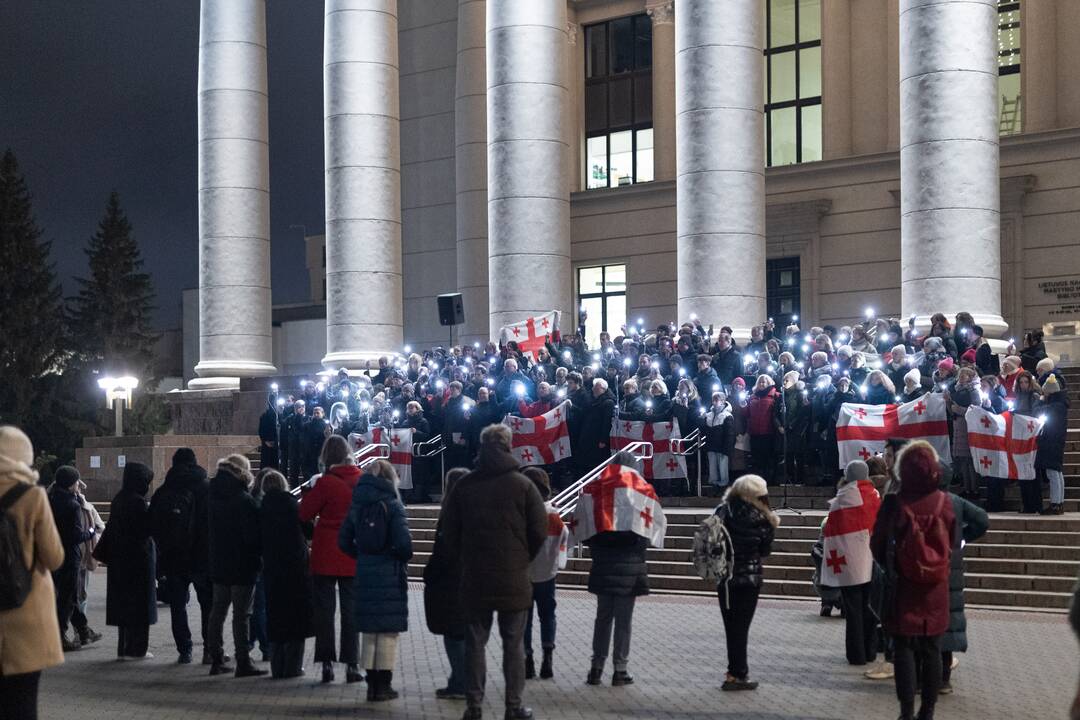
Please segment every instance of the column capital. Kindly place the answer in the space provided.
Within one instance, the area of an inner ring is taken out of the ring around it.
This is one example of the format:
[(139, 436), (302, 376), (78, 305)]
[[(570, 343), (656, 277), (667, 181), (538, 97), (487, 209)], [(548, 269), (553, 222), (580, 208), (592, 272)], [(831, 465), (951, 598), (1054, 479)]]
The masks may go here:
[(570, 45), (576, 45), (580, 26), (580, 24), (569, 21), (566, 24), (567, 40)]
[(674, 0), (646, 0), (646, 12), (652, 20), (653, 25), (669, 24), (673, 24), (674, 20)]

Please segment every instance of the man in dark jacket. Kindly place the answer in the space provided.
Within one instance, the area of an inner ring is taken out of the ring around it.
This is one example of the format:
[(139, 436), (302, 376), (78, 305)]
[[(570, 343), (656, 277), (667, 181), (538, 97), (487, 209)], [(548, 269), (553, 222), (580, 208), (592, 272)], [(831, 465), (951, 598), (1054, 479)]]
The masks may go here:
[(274, 392), (269, 395), (266, 409), (260, 417), (259, 426), (260, 448), (260, 461), (261, 467), (278, 469), (280, 465), (279, 449), (280, 445), (279, 438), (279, 418), (277, 404), (277, 394)]
[(287, 459), (287, 477), (291, 487), (296, 487), (301, 483), (302, 465), (303, 467), (304, 430), (308, 420), (306, 413), (306, 404), (304, 400), (295, 400), (293, 407), (293, 411), (286, 421), (283, 429), (285, 452)]
[(248, 460), (242, 455), (234, 454), (218, 461), (217, 473), (210, 483), (209, 503), (210, 575), (213, 586), (213, 603), (207, 630), (207, 644), (212, 660), (210, 676), (233, 671), (225, 662), (223, 632), (225, 618), (231, 604), (233, 611), (232, 627), (237, 664), (235, 670), (236, 677), (263, 675), (267, 672), (256, 667), (249, 658), (249, 624), (253, 603), (255, 582), (261, 566), (261, 542), (257, 503), (249, 492), (253, 481)]
[(723, 389), (720, 382), (720, 379), (715, 370), (711, 366), (711, 357), (706, 354), (700, 354), (697, 359), (697, 371), (694, 377), (694, 383), (698, 391), (699, 398), (711, 398), (713, 392)]
[(302, 475), (301, 481), (306, 481), (319, 472), (318, 461), (325, 439), (330, 433), (329, 425), (325, 418), (325, 411), (318, 406), (313, 409), (311, 418), (303, 428), (301, 453), (302, 457), (301, 467)]
[(533, 591), (528, 572), (530, 562), (540, 551), (547, 535), (547, 512), (539, 491), (519, 470), (519, 464), (511, 453), (511, 432), (505, 425), (491, 425), (482, 432), (477, 470), (458, 481), (443, 508), (440, 526), (444, 529), (447, 551), (461, 561), (461, 600), (466, 619), (466, 693), (468, 705), (464, 720), (480, 720), (486, 674), (485, 649), (490, 632), (494, 613), (498, 613), (499, 632), (503, 642), (506, 718), (513, 720), (529, 720), (533, 711), (523, 706), (522, 697), (525, 682), (524, 629), (532, 598)]
[[(62, 647), (65, 652), (76, 650), (102, 637), (89, 628), (86, 616), (78, 607), (78, 581), (79, 569), (82, 559), (82, 544), (94, 536), (94, 527), (84, 527), (82, 507), (76, 495), (76, 484), (79, 480), (79, 472), (69, 465), (58, 468), (54, 476), (54, 483), (49, 492), (49, 502), (64, 551), (64, 562), (53, 574), (57, 609)], [(69, 621), (74, 627), (78, 637), (68, 639), (67, 633)]]
[[(192, 662), (192, 639), (187, 613), (189, 586), (194, 585), (201, 616), (201, 629), (204, 647), (207, 641), (207, 626), (214, 592), (207, 574), (208, 555), (207, 498), (209, 488), (206, 471), (197, 464), (194, 452), (189, 448), (179, 448), (173, 455), (172, 464), (161, 487), (155, 492), (150, 502), (151, 532), (158, 549), (158, 567), (170, 606), (172, 631), (179, 655), (179, 664)], [(209, 654), (204, 651), (203, 664), (210, 664)]]
[[(719, 379), (724, 389), (730, 388), (734, 378), (741, 375), (743, 370), (743, 363), (742, 356), (732, 340), (731, 336), (725, 332), (721, 332), (717, 341), (717, 353), (712, 357), (711, 365)], [(703, 394), (699, 386), (699, 393), (703, 399), (711, 397), (711, 391)]]
[(593, 381), (591, 402), (581, 415), (580, 431), (574, 456), (578, 459), (578, 470), (583, 473), (595, 467), (610, 457), (610, 444), (611, 424), (616, 400), (610, 391), (606, 380), (599, 378)]

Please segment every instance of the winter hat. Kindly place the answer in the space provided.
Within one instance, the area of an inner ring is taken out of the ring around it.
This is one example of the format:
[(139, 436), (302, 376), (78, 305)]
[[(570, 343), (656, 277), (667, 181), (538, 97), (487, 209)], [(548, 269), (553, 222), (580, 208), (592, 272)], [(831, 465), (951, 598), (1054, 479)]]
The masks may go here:
[(925, 352), (939, 352), (943, 350), (943, 343), (941, 338), (937, 337), (926, 337), (923, 342), (923, 348)]
[(1059, 392), (1061, 388), (1056, 376), (1055, 374), (1050, 374), (1042, 386), (1042, 392), (1044, 396), (1050, 395)]
[(955, 368), (955, 364), (954, 360), (950, 357), (946, 357), (939, 362), (937, 368), (940, 371), (944, 373), (949, 373)]
[(551, 495), (550, 477), (546, 471), (539, 467), (532, 466), (522, 469), (522, 473), (536, 486), (542, 497), (545, 500), (549, 499)]
[(80, 478), (79, 472), (73, 467), (64, 465), (56, 469), (54, 476), (54, 482), (57, 487), (66, 489), (70, 488), (78, 482)]
[(1051, 358), (1044, 358), (1037, 363), (1037, 375), (1041, 377), (1055, 369), (1055, 361)]
[(918, 387), (921, 383), (921, 373), (918, 368), (914, 368), (904, 375), (905, 389), (909, 388), (914, 389)]
[(794, 388), (798, 384), (800, 375), (798, 371), (790, 371), (783, 376), (783, 386), (785, 390)]
[(941, 472), (939, 459), (934, 447), (927, 442), (920, 440), (907, 444), (901, 451), (896, 461), (896, 467), (901, 482), (900, 495), (908, 497), (920, 497), (938, 489)]
[(38, 479), (38, 473), (31, 467), (34, 459), (33, 446), (28, 436), (15, 426), (5, 425), (0, 427), (0, 475), (11, 475), (24, 482), (36, 483)]
[(240, 479), (245, 480), (250, 488), (254, 480), (251, 471), (250, 461), (245, 456), (238, 454), (231, 454), (225, 458), (219, 459), (217, 466), (219, 471), (224, 471)]
[(1009, 376), (1019, 371), (1022, 365), (1021, 357), (1013, 355), (1012, 356), (1008, 356), (1002, 360), (1002, 375)]
[(862, 480), (868, 479), (869, 475), (869, 469), (867, 463), (861, 460), (852, 460), (847, 465), (844, 472), (844, 477), (840, 485), (845, 485)]
[(845, 345), (837, 349), (836, 353), (838, 357), (842, 357), (850, 359), (852, 356), (853, 351), (851, 346)]
[(972, 348), (968, 348), (961, 356), (961, 361), (966, 363), (975, 364), (976, 360), (976, 351)]
[(196, 456), (192, 448), (182, 447), (176, 450), (172, 457), (172, 466), (175, 467), (185, 465), (193, 465), (197, 464)]

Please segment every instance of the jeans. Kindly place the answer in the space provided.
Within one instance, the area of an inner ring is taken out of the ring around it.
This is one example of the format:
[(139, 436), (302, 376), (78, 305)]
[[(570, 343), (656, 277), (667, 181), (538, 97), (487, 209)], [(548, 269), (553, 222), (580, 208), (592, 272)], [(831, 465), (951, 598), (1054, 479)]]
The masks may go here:
[(609, 648), (612, 644), (612, 630), (614, 624), (614, 637), (612, 650), (614, 670), (618, 672), (627, 670), (632, 634), (632, 620), (636, 597), (606, 594), (597, 594), (597, 612), (594, 624), (592, 665), (592, 669), (602, 670), (606, 662)]
[(398, 633), (363, 633), (362, 639), (361, 663), (366, 670), (393, 670), (396, 660), (398, 641)]
[[(521, 707), (525, 681), (523, 634), (528, 611), (498, 611), (498, 623), (503, 651), (503, 671), (505, 686), (505, 707), (511, 709)], [(480, 611), (466, 626), (466, 696), (468, 707), (482, 707), (486, 681), (486, 645), (489, 638), (495, 611)]]
[(1043, 510), (1041, 488), (1039, 479), (1032, 480), (1019, 480), (1018, 483), (1020, 490), (1022, 505), (1022, 512), (1029, 513), (1035, 513)]
[(447, 682), (447, 688), (450, 692), (464, 694), (466, 686), (466, 642), (464, 636), (457, 637), (444, 634), (443, 639), (444, 648), (451, 668), (451, 672)]
[[(540, 621), (541, 645), (542, 649), (554, 649), (556, 634), (556, 617), (555, 578), (548, 581), (539, 583), (533, 583), (533, 598)], [(526, 657), (533, 657), (532, 633), (533, 621), (533, 608), (530, 606), (524, 632), (524, 645)]]
[[(316, 640), (314, 661), (319, 663), (339, 661), (348, 664), (357, 664), (359, 660), (359, 632), (355, 629), (354, 606), (354, 578), (315, 575), (313, 579)], [(335, 653), (334, 629), (335, 611), (335, 586), (337, 590), (340, 609), (340, 655)]]
[(305, 640), (269, 643), (271, 671), (271, 676), (276, 679), (296, 677), (303, 675), (303, 662), (306, 644)]
[(41, 671), (9, 675), (0, 675), (0, 697), (3, 701), (0, 705), (0, 720), (38, 720), (37, 705)]
[(928, 637), (894, 636), (894, 652), (895, 686), (903, 717), (914, 716), (914, 700), (917, 681), (916, 662), (917, 658), (922, 669), (921, 695), (923, 712), (933, 712), (942, 678), (942, 640), (942, 636)]
[(249, 662), (249, 622), (253, 603), (254, 585), (243, 585), (229, 586), (216, 583), (213, 586), (213, 601), (207, 629), (206, 646), (214, 662), (221, 662), (224, 655), (224, 640), (223, 636), (225, 619), (231, 604), (233, 611), (232, 626), (235, 656), (238, 664)]
[(716, 487), (722, 488), (728, 485), (730, 480), (729, 469), (729, 459), (727, 455), (719, 452), (707, 451), (710, 484)]
[(1062, 471), (1058, 470), (1046, 469), (1045, 473), (1049, 483), (1049, 503), (1053, 505), (1063, 504), (1064, 500), (1064, 479)]
[(720, 589), (718, 593), (722, 617), (725, 630), (728, 661), (728, 674), (743, 681), (748, 677), (748, 643), (749, 631), (756, 609), (760, 589), (751, 586)]
[(78, 598), (79, 586), (79, 569), (76, 564), (69, 567), (66, 564), (53, 574), (57, 612), (60, 632), (62, 636), (67, 633), (69, 622), (77, 632), (85, 632), (89, 622), (79, 606)]
[(257, 576), (253, 598), (252, 612), (249, 624), (249, 648), (254, 649), (256, 643), (264, 655), (269, 654), (269, 644), (266, 631), (266, 595), (262, 575)]
[(166, 590), (170, 606), (171, 624), (173, 637), (179, 653), (190, 653), (193, 647), (192, 636), (189, 627), (187, 608), (190, 599), (189, 586), (194, 585), (201, 618), (201, 636), (205, 647), (207, 640), (207, 627), (213, 602), (213, 586), (203, 573), (190, 576), (170, 575), (165, 578)]
[(876, 660), (876, 643), (875, 632), (877, 620), (870, 603), (870, 583), (840, 588), (845, 612), (846, 629), (845, 640), (847, 661), (853, 665), (862, 665)]
[(118, 657), (132, 657), (136, 658), (145, 656), (148, 650), (149, 634), (149, 625), (141, 625), (137, 626), (119, 626), (118, 631)]

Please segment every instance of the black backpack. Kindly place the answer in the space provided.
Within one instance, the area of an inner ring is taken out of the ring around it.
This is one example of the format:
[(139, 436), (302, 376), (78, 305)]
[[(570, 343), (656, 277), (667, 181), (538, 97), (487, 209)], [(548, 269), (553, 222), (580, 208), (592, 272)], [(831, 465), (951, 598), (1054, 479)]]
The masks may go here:
[(357, 551), (362, 554), (375, 555), (383, 553), (387, 549), (389, 532), (389, 509), (384, 501), (364, 505), (357, 513), (357, 517), (355, 533), (355, 542)]
[(155, 503), (152, 518), (154, 529), (154, 539), (163, 553), (170, 555), (189, 552), (191, 543), (195, 498), (192, 490), (171, 491)]
[(23, 548), (15, 518), (6, 512), (33, 486), (20, 481), (0, 499), (0, 611), (7, 611), (21, 607), (30, 593), (32, 580), (32, 569), (25, 566)]

